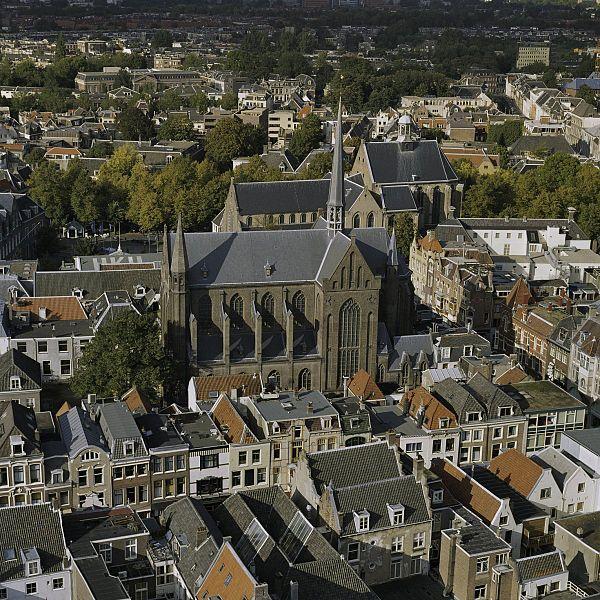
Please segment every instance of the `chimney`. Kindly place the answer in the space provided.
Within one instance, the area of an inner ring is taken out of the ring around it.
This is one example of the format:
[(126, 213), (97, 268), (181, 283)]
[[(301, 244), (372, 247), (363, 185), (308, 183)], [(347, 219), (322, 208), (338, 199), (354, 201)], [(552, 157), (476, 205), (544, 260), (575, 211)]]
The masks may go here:
[(413, 474), (417, 482), (422, 482), (424, 478), (424, 460), (419, 453), (412, 461), (413, 465)]
[(347, 397), (348, 395), (348, 386), (349, 378), (348, 376), (344, 376), (343, 379), (343, 389), (344, 397)]
[(448, 210), (448, 218), (450, 219), (454, 219), (456, 207), (452, 205), (451, 205)]
[(308, 401), (307, 406), (307, 410), (308, 414), (312, 414), (314, 409), (312, 401)]
[(203, 525), (197, 528), (196, 533), (196, 549), (200, 546), (207, 540), (208, 536), (208, 529)]
[(290, 581), (290, 594), (289, 596), (290, 600), (299, 600), (298, 582), (294, 581)]
[(405, 390), (402, 399), (402, 414), (406, 416), (407, 415), (409, 414), (410, 406), (410, 399), (408, 395), (409, 390), (408, 386), (409, 385), (405, 386)]
[(510, 354), (509, 359), (510, 357), (510, 367), (512, 368), (516, 366), (517, 364), (517, 354)]
[(568, 220), (570, 221), (574, 221), (575, 217), (577, 211), (575, 207), (570, 206), (570, 207), (567, 208), (568, 216)]
[(40, 319), (40, 320), (45, 321), (47, 318), (47, 308), (44, 306), (40, 306), (38, 310), (38, 315)]

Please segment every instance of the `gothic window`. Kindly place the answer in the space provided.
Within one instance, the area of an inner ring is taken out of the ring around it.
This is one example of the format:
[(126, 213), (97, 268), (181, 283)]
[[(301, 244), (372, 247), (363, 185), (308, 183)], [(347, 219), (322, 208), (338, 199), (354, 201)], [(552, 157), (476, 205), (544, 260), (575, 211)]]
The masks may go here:
[(244, 324), (244, 303), (243, 299), (239, 294), (235, 294), (232, 298), (230, 304), (232, 321), (232, 325), (236, 328), (241, 328)]
[(442, 214), (442, 200), (443, 196), (440, 188), (436, 186), (433, 192), (433, 202), (432, 219), (434, 223), (438, 223)]
[(357, 274), (356, 285), (358, 287), (360, 287), (362, 279), (362, 267), (359, 266), (357, 270)]
[(341, 271), (340, 282), (340, 289), (343, 289), (345, 286), (345, 279), (346, 271), (345, 267), (342, 267)]
[(407, 385), (409, 382), (409, 375), (410, 365), (408, 361), (405, 361), (403, 365), (402, 366), (402, 382), (401, 380), (402, 385)]
[(295, 224), (296, 220), (296, 215), (294, 214), (290, 214), (290, 216), (289, 220), (290, 224)]
[(294, 316), (294, 321), (297, 326), (301, 326), (305, 319), (305, 306), (306, 304), (305, 297), (302, 291), (297, 291), (292, 298), (292, 305)]
[(377, 378), (378, 382), (383, 382), (385, 378), (385, 368), (383, 364), (379, 364), (378, 367)]
[(355, 254), (351, 253), (349, 259), (349, 278), (348, 285), (351, 289), (354, 285), (354, 255)]
[(279, 217), (279, 224), (281, 225), (285, 223), (285, 216), (282, 214), (280, 214)]
[(310, 390), (312, 386), (312, 376), (310, 370), (305, 368), (301, 370), (298, 376), (298, 388), (301, 389), (303, 388), (307, 390)]
[(372, 212), (368, 214), (367, 219), (367, 227), (374, 227), (374, 213)]
[(317, 220), (317, 213), (315, 212), (314, 211), (311, 215), (311, 221), (314, 222)]
[(267, 292), (262, 298), (261, 304), (263, 315), (263, 321), (265, 325), (269, 327), (273, 326), (275, 321), (274, 316), (274, 299), (271, 293)]
[(302, 213), (301, 216), (301, 223), (306, 223), (307, 221), (307, 217), (306, 213)]
[(277, 388), (280, 388), (280, 375), (279, 371), (276, 370), (272, 370), (268, 375), (268, 382), (273, 385)]
[(248, 216), (246, 221), (247, 223), (247, 227), (252, 227), (253, 219), (252, 221), (252, 216)]
[(357, 213), (356, 213), (353, 218), (353, 228), (360, 228), (360, 215)]
[(212, 302), (211, 297), (207, 295), (203, 296), (199, 299), (197, 319), (199, 331), (203, 333), (208, 333), (212, 328), (213, 323), (212, 318)]
[(349, 377), (357, 373), (359, 362), (360, 324), (360, 306), (352, 299), (348, 299), (342, 306), (340, 310), (339, 327), (338, 379), (340, 386), (344, 377)]

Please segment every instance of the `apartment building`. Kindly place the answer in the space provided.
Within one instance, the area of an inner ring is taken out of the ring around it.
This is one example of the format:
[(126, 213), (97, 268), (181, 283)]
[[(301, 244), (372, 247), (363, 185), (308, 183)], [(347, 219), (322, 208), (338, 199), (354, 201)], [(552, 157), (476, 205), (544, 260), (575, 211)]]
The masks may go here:
[(548, 67), (550, 63), (550, 44), (519, 44), (516, 65), (517, 71), (531, 65), (539, 63)]

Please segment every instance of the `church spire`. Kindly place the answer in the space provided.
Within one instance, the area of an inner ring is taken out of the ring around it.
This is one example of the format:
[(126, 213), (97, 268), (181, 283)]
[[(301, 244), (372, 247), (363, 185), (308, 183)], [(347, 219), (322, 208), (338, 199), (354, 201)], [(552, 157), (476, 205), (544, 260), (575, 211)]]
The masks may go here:
[(340, 96), (337, 120), (334, 139), (334, 147), (331, 176), (331, 179), (327, 204), (327, 227), (331, 232), (336, 233), (342, 230), (343, 226), (344, 190), (344, 176), (343, 153), (342, 130), (342, 102)]
[(179, 213), (175, 238), (172, 251), (171, 268), (172, 273), (185, 274), (188, 266), (187, 255), (183, 230), (181, 213)]

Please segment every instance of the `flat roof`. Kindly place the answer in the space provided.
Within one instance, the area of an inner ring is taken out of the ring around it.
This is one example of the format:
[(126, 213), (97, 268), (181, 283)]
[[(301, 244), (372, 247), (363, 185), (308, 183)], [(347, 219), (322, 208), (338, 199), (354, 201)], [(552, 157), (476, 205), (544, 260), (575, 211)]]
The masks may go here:
[(549, 380), (522, 382), (502, 387), (505, 391), (518, 402), (525, 413), (554, 409), (585, 408), (585, 404)]

